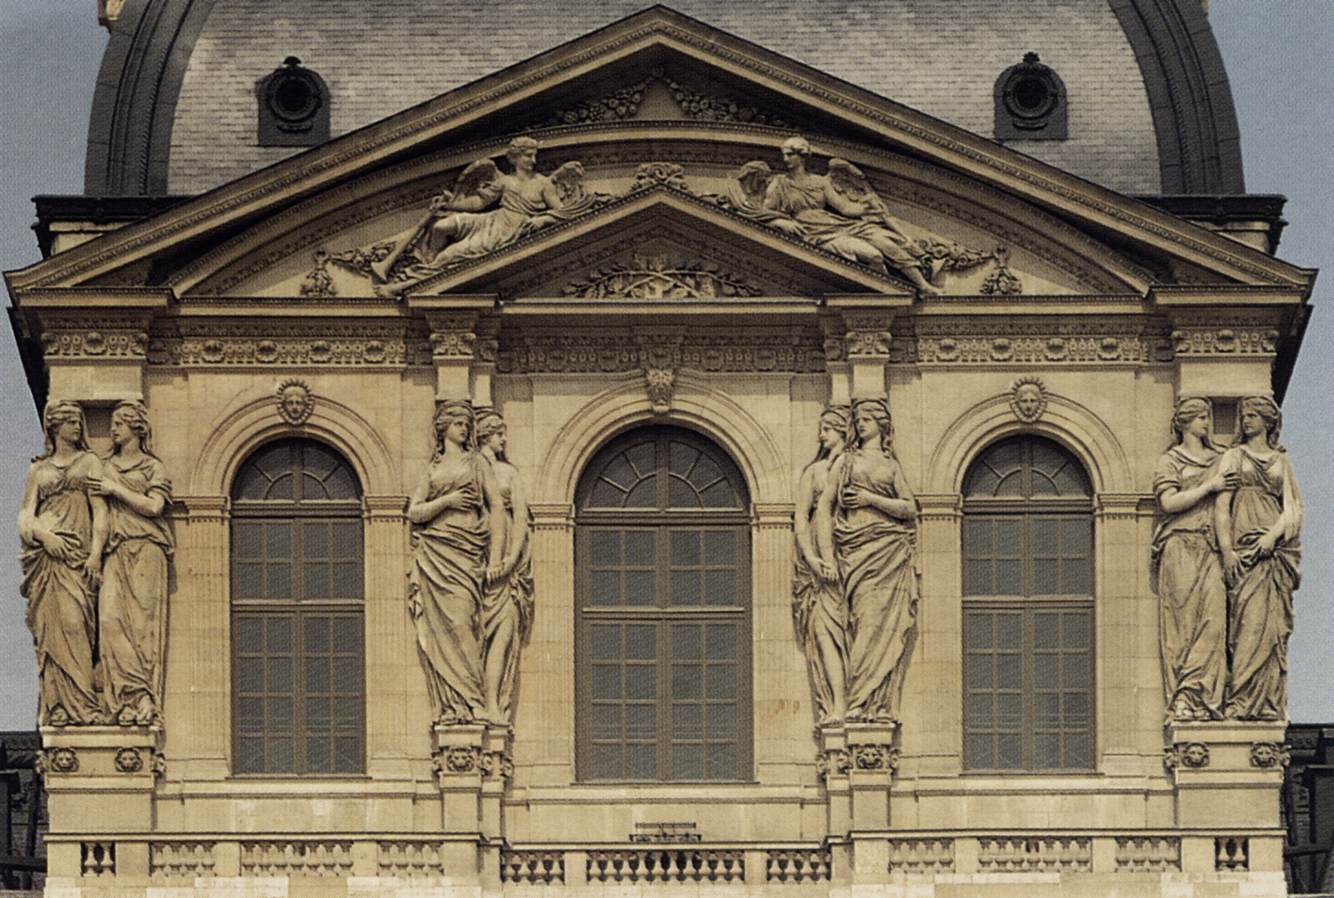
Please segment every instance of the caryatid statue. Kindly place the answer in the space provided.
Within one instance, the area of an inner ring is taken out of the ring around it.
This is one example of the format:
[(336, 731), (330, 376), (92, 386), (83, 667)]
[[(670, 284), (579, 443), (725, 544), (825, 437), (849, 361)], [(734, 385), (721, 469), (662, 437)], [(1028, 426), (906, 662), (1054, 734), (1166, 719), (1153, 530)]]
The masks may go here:
[(479, 626), (486, 572), (502, 569), (505, 523), (502, 515), (487, 512), (505, 506), (491, 465), (474, 447), (474, 411), (466, 399), (442, 402), (434, 418), (435, 452), (410, 499), (406, 515), (413, 526), (408, 601), (417, 636), (419, 653), (437, 725), (486, 720), (487, 712), (482, 673), (482, 646)]
[(1239, 403), (1240, 431), (1236, 445), (1226, 451), (1218, 463), (1222, 473), (1236, 476), (1235, 484), (1218, 492), (1215, 499), (1215, 525), (1228, 591), (1228, 637), (1230, 664), (1225, 711), (1226, 717), (1247, 720), (1285, 720), (1287, 716), (1287, 646), (1293, 623), (1293, 594), (1299, 584), (1300, 530), (1304, 513), (1289, 457), (1279, 442), (1282, 420), (1277, 404), (1267, 396), (1251, 396)]
[(104, 497), (89, 490), (101, 475), (102, 464), (87, 446), (85, 416), (79, 404), (71, 401), (49, 401), (43, 415), (45, 448), (29, 467), (19, 515), (22, 578), (20, 593), (26, 600), (26, 621), (35, 639), (39, 684), (38, 724), (55, 726), (102, 723), (104, 718), (94, 684), (93, 648), (96, 643), (97, 614), (96, 600), (106, 528), (107, 505)]
[(172, 489), (163, 464), (151, 450), (151, 429), (143, 403), (129, 400), (114, 407), (110, 428), (113, 448), (98, 477), (89, 479), (90, 494), (104, 498), (108, 511), (101, 585), (98, 596), (99, 651), (106, 708), (112, 721), (121, 725), (161, 724), (167, 613), (168, 564), (174, 545), (167, 518)]
[(1224, 473), (1217, 464), (1220, 454), (1212, 442), (1212, 415), (1210, 403), (1204, 398), (1184, 398), (1177, 403), (1173, 417), (1174, 445), (1160, 457), (1154, 471), (1153, 487), (1160, 513), (1152, 547), (1152, 580), (1160, 603), (1161, 645), (1165, 696), (1168, 721), (1214, 720), (1223, 718), (1227, 675), (1226, 629), (1227, 613), (1226, 588), (1214, 530), (1214, 496), (1221, 491), (1235, 489), (1239, 481), (1236, 473)]
[(846, 715), (849, 608), (840, 584), (837, 558), (822, 555), (815, 531), (815, 517), (819, 500), (827, 485), (832, 467), (842, 455), (850, 423), (850, 409), (843, 404), (825, 408), (819, 419), (819, 446), (815, 458), (803, 469), (798, 483), (794, 527), (796, 556), (793, 585), (793, 612), (796, 634), (806, 658), (817, 720), (820, 726), (842, 723)]
[(896, 724), (905, 670), (913, 648), (920, 591), (916, 550), (917, 503), (892, 447), (893, 429), (887, 403), (881, 399), (858, 399), (852, 404), (852, 427), (846, 450), (833, 464), (820, 497), (816, 518), (820, 558), (837, 558), (839, 580), (849, 615), (847, 721)]
[(513, 718), (520, 650), (530, 631), (533, 618), (533, 586), (530, 541), (531, 522), (526, 499), (518, 471), (506, 458), (507, 429), (499, 411), (489, 408), (478, 411), (476, 433), (480, 453), (490, 464), (503, 505), (489, 508), (489, 514), (504, 521), (502, 545), (491, 555), (501, 560), (487, 571), (481, 606), (481, 634), (483, 667), (484, 717), (490, 723), (509, 724)]

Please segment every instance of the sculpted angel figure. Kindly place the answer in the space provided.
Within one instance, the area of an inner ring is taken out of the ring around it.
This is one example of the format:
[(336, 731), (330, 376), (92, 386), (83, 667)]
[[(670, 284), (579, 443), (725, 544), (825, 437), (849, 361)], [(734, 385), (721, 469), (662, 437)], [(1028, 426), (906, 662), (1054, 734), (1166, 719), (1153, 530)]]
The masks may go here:
[(793, 583), (793, 610), (795, 629), (805, 655), (819, 726), (841, 723), (846, 716), (847, 638), (849, 610), (839, 583), (837, 558), (822, 555), (816, 537), (814, 520), (819, 500), (828, 484), (831, 469), (842, 455), (850, 422), (850, 409), (843, 404), (825, 408), (819, 419), (819, 448), (815, 457), (802, 471), (797, 488), (795, 526), (796, 558)]
[(1213, 445), (1211, 434), (1212, 413), (1208, 399), (1187, 397), (1177, 402), (1172, 423), (1176, 443), (1160, 457), (1154, 471), (1153, 487), (1160, 513), (1152, 548), (1153, 582), (1160, 601), (1161, 643), (1165, 695), (1169, 720), (1215, 720), (1223, 717), (1227, 674), (1226, 634), (1227, 596), (1214, 530), (1214, 494), (1237, 488), (1240, 480), (1235, 472), (1224, 473), (1217, 464), (1220, 454)]
[(1252, 396), (1240, 402), (1240, 433), (1236, 444), (1225, 452), (1219, 463), (1220, 470), (1237, 478), (1235, 486), (1219, 491), (1215, 500), (1215, 524), (1228, 590), (1228, 638), (1231, 666), (1226, 701), (1226, 717), (1247, 720), (1282, 720), (1287, 718), (1287, 646), (1293, 623), (1293, 593), (1299, 585), (1300, 531), (1304, 511), (1291, 464), (1279, 441), (1282, 419), (1276, 403), (1266, 396)]
[(769, 179), (763, 203), (765, 209), (784, 214), (765, 223), (782, 231), (848, 259), (882, 271), (888, 266), (901, 273), (922, 293), (937, 294), (941, 292), (926, 276), (930, 270), (923, 253), (898, 227), (884, 202), (875, 192), (861, 171), (851, 163), (837, 158), (829, 160), (829, 175), (815, 175), (806, 169), (811, 150), (809, 143), (802, 137), (792, 137), (782, 144), (782, 156), (788, 171)]
[(852, 404), (852, 429), (846, 449), (832, 466), (817, 508), (817, 535), (821, 558), (836, 558), (843, 595), (849, 611), (847, 721), (896, 722), (904, 672), (915, 638), (919, 586), (916, 553), (916, 501), (892, 448), (893, 432), (888, 406), (882, 399), (860, 399)]
[(467, 166), (460, 175), (454, 191), (444, 191), (432, 200), (430, 207), (409, 237), (395, 245), (384, 259), (371, 265), (372, 276), (379, 282), (390, 281), (396, 264), (405, 253), (416, 252), (414, 265), (409, 266), (407, 281), (394, 284), (398, 291), (460, 261), (487, 255), (537, 230), (586, 211), (603, 198), (583, 188), (584, 168), (577, 160), (565, 163), (550, 177), (536, 172), (538, 142), (530, 137), (516, 137), (510, 144), (505, 154), (514, 172), (503, 174), (490, 159), (481, 159)]
[(174, 546), (166, 515), (171, 499), (171, 485), (161, 461), (153, 454), (146, 406), (135, 400), (116, 405), (111, 420), (112, 453), (104, 460), (101, 475), (89, 480), (90, 494), (103, 497), (107, 505), (105, 554), (98, 600), (99, 646), (106, 708), (115, 722), (123, 725), (160, 723), (165, 649), (169, 558)]
[(472, 446), (474, 418), (470, 402), (458, 400), (442, 403), (434, 418), (436, 449), (409, 502), (407, 514), (412, 525), (412, 561), (409, 577), (409, 610), (415, 625), (419, 652), (437, 724), (464, 723), (485, 717), (486, 703), (483, 691), (481, 614), (486, 573), (501, 569), (504, 538), (503, 500), (489, 462)]
[(530, 516), (518, 470), (507, 461), (505, 453), (507, 434), (503, 417), (492, 408), (478, 413), (476, 426), (479, 449), (490, 465), (503, 505), (492, 508), (492, 515), (504, 522), (504, 533), (500, 549), (492, 553), (501, 558), (499, 565), (488, 570), (482, 599), (481, 622), (485, 719), (492, 723), (507, 724), (512, 720), (520, 648), (526, 640), (533, 620), (533, 586), (530, 547)]
[(103, 719), (94, 685), (93, 647), (96, 641), (96, 589), (101, 577), (101, 561), (107, 509), (105, 500), (88, 488), (101, 475), (101, 461), (88, 449), (84, 412), (76, 402), (53, 401), (44, 410), (45, 450), (33, 460), (28, 472), (18, 522), (21, 543), (22, 595), (26, 600), (26, 620), (35, 640), (39, 679), (39, 726), (99, 723)]

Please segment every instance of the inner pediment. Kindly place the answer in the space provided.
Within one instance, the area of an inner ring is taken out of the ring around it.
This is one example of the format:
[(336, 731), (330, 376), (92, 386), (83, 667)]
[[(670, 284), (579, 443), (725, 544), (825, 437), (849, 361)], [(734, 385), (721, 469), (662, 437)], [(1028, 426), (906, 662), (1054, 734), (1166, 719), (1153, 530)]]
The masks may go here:
[[(318, 196), (193, 258), (169, 279), (182, 296), (302, 296), (310, 298), (397, 296), (407, 293), (494, 292), (504, 298), (561, 295), (608, 264), (641, 271), (636, 255), (684, 272), (694, 265), (714, 265), (745, 278), (697, 289), (740, 289), (743, 282), (766, 295), (820, 295), (842, 292), (912, 294), (915, 266), (936, 290), (951, 295), (1076, 294), (1137, 291), (1149, 276), (1133, 263), (1051, 215), (922, 162), (814, 134), (807, 176), (816, 186), (800, 210), (773, 196), (797, 182), (785, 168), (781, 136), (740, 134), (729, 125), (710, 125), (707, 133), (688, 136), (619, 125), (597, 130), (546, 136), (541, 143), (528, 199), (502, 195), (517, 183), (503, 142), (425, 156)], [(838, 166), (859, 180), (835, 186)]]

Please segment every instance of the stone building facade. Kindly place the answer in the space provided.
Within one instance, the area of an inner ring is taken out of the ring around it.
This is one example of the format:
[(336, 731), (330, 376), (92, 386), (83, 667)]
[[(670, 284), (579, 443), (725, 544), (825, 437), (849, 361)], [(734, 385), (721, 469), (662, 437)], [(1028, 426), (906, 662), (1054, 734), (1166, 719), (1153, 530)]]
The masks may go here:
[[(49, 443), (33, 465), (21, 520), (28, 619), (38, 645), (51, 895), (802, 894), (1282, 895), (1285, 654), (1302, 509), (1279, 439), (1281, 396), (1300, 343), (1313, 273), (1276, 259), (1276, 203), (1244, 195), (1227, 87), (1202, 11), (1185, 2), (1087, 2), (1046, 22), (1039, 47), (945, 39), (917, 72), (884, 47), (934, 39), (1000, 5), (916, 2), (909, 25), (794, 17), (790, 28), (747, 7), (559, 12), (515, 8), (499, 23), (462, 4), (293, 4), (261, 27), (267, 3), (118, 3), (89, 140), (88, 196), (39, 204), (45, 261), (6, 275), (16, 330)], [(303, 17), (325, 24), (301, 49)], [(1159, 52), (1182, 33), (1189, 51)]]

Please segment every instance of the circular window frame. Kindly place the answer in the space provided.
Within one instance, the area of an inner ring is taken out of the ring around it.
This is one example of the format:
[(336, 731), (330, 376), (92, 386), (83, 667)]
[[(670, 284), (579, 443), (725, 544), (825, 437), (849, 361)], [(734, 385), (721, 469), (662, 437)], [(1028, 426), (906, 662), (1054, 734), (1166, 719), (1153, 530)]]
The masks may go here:
[[(281, 126), (301, 126), (310, 123), (318, 114), (324, 102), (322, 86), (318, 79), (310, 72), (298, 65), (288, 66), (275, 72), (265, 86), (265, 102), (270, 112)], [(292, 111), (281, 102), (280, 95), (284, 88), (293, 84), (299, 84), (307, 91), (307, 102), (297, 111)]]

